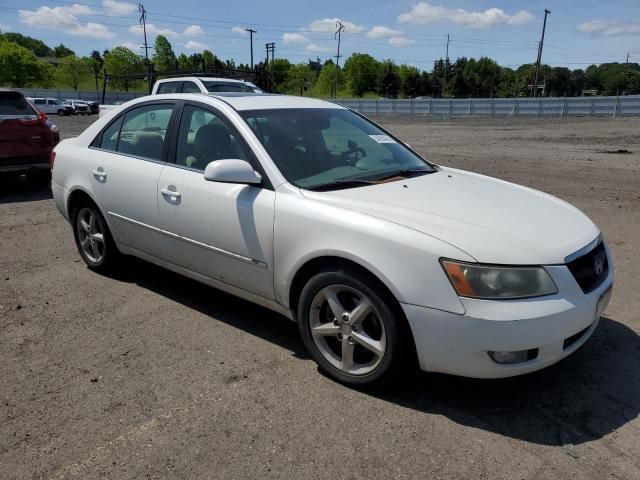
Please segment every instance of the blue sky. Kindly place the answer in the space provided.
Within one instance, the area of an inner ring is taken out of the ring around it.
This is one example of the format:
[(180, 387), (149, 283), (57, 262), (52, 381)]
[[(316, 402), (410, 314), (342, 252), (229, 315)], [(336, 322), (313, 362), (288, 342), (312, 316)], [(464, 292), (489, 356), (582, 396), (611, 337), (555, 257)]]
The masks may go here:
[[(640, 62), (640, 0), (548, 0), (544, 2), (513, 0), (434, 0), (430, 1), (392, 0), (326, 0), (309, 2), (287, 0), (206, 2), (191, 0), (149, 0), (143, 3), (147, 9), (150, 42), (160, 33), (168, 37), (176, 52), (192, 53), (208, 48), (223, 59), (232, 58), (238, 62), (249, 63), (249, 38), (244, 29), (250, 27), (259, 31), (254, 36), (255, 59), (263, 59), (265, 42), (276, 42), (276, 56), (299, 62), (318, 56), (323, 59), (335, 55), (336, 43), (333, 34), (337, 18), (346, 25), (340, 52), (346, 56), (354, 52), (368, 53), (379, 59), (389, 59), (430, 70), (435, 59), (444, 55), (447, 33), (451, 39), (449, 51), (450, 58), (490, 56), (503, 65), (514, 67), (534, 61), (545, 7), (550, 9), (543, 61), (553, 66), (560, 65), (577, 68), (608, 61), (624, 61), (628, 51), (631, 61)], [(18, 32), (40, 38), (51, 46), (63, 43), (80, 55), (124, 44), (141, 53), (142, 34), (138, 26), (137, 4), (118, 0), (84, 0), (79, 2), (56, 0), (0, 0), (0, 30)]]

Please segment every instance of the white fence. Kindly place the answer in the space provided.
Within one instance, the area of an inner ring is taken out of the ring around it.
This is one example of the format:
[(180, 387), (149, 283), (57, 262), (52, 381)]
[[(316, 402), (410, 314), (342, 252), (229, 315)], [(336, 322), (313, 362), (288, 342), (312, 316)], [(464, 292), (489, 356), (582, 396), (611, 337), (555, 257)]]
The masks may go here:
[(640, 116), (640, 96), (594, 97), (557, 97), (535, 98), (492, 98), (391, 100), (387, 99), (340, 99), (336, 102), (366, 115), (405, 115), (435, 117), (499, 117), (522, 116), (556, 117), (597, 116)]
[[(436, 117), (506, 117), (515, 116), (566, 117), (589, 116), (640, 116), (640, 95), (632, 96), (589, 97), (503, 98), (437, 99), (340, 99), (335, 101), (366, 115), (406, 115)], [(17, 89), (29, 97), (50, 97), (62, 99), (77, 99), (101, 101), (102, 92), (65, 90), (37, 89)], [(143, 93), (125, 92), (106, 92), (105, 103), (124, 102), (144, 95)]]
[[(44, 89), (39, 89), (19, 88), (15, 89), (21, 92), (26, 96), (31, 98), (38, 97), (43, 97), (56, 98), (61, 100), (72, 99), (77, 99), (91, 101), (97, 101), (102, 103), (102, 91), (84, 91), (66, 90)], [(106, 92), (105, 97), (105, 103), (110, 104), (117, 102), (125, 102), (144, 95), (144, 93), (124, 92)]]

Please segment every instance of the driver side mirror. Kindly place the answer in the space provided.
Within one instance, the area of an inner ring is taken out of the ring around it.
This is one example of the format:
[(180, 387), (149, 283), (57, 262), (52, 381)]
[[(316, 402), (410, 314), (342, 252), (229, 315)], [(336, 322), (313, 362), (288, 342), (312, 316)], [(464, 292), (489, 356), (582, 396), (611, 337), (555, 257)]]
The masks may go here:
[(253, 185), (259, 185), (263, 182), (260, 174), (254, 170), (252, 166), (247, 161), (238, 159), (222, 159), (210, 162), (206, 167), (204, 171), (204, 178), (209, 181), (224, 183), (229, 183)]

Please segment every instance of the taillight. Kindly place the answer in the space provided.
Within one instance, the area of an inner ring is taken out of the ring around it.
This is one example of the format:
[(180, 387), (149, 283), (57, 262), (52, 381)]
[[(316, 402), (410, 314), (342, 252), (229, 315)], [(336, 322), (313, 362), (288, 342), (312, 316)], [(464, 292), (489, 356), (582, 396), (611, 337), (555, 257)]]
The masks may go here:
[(18, 121), (21, 125), (29, 126), (33, 126), (41, 124), (43, 125), (47, 122), (47, 117), (45, 113), (43, 112), (39, 112), (36, 118), (19, 118)]
[(52, 150), (49, 158), (50, 169), (53, 170), (56, 156), (56, 152)]

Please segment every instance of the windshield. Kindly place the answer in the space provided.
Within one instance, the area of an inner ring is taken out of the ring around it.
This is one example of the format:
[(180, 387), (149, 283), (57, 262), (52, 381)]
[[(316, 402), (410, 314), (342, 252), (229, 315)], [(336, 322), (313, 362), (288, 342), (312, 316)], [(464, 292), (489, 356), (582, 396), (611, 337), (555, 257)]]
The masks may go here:
[(217, 81), (213, 82), (209, 82), (203, 81), (203, 83), (208, 92), (248, 92), (253, 93), (255, 90), (248, 85), (244, 83), (240, 82), (221, 82)]
[(351, 111), (344, 109), (329, 108), (325, 109), (284, 109), (245, 111), (239, 112), (261, 142), (287, 180), (300, 188), (311, 189), (329, 189), (348, 188), (400, 177), (435, 172), (435, 168), (391, 137), (377, 126)]

